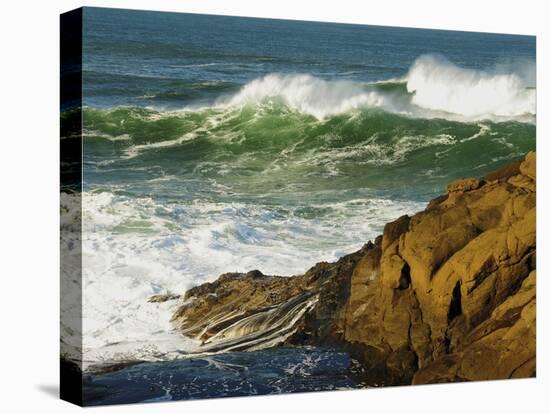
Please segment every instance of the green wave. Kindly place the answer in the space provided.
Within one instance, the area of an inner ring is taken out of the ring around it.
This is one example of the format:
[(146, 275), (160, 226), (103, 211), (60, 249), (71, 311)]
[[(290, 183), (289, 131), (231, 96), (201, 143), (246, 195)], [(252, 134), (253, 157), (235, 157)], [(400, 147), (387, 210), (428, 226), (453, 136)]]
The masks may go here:
[[(480, 176), (534, 149), (536, 129), (533, 124), (514, 121), (502, 122), (460, 122), (443, 119), (425, 119), (390, 113), (377, 109), (359, 109), (321, 120), (290, 108), (279, 101), (272, 100), (259, 105), (246, 105), (240, 108), (210, 108), (192, 111), (166, 112), (143, 108), (123, 107), (108, 109), (85, 108), (83, 112), (86, 151), (91, 161), (110, 165), (111, 169), (127, 169), (137, 166), (158, 166), (165, 174), (211, 178), (235, 191), (250, 191), (251, 186), (258, 192), (287, 188), (301, 191), (366, 187), (382, 191), (413, 193), (419, 198), (438, 193), (450, 180), (465, 176)], [(385, 88), (400, 88), (399, 84), (387, 84)], [(70, 120), (71, 114), (65, 114), (66, 121)]]

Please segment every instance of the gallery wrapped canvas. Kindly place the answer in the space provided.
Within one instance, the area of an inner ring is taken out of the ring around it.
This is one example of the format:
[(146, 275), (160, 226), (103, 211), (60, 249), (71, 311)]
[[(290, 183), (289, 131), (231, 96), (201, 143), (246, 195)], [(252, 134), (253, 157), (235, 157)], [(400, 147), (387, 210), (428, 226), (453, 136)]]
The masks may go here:
[(382, 387), (387, 386), (534, 377), (536, 373), (536, 114), (535, 37), (528, 36), (95, 8), (83, 8), (61, 15), (61, 398), (85, 406)]

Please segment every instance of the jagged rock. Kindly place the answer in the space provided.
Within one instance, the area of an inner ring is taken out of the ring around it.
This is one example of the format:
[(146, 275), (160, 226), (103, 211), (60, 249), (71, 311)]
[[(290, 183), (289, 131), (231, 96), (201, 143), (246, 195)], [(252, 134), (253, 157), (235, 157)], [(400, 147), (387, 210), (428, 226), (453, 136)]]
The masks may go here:
[(484, 321), (465, 336), (459, 351), (448, 355), (433, 362), (415, 374), (413, 382), (419, 384), (426, 383), (525, 377), (534, 376), (536, 372), (536, 298), (535, 271), (532, 271), (522, 284), (521, 288), (494, 309), (489, 318)]
[(161, 303), (173, 300), (177, 300), (182, 296), (180, 295), (171, 293), (167, 293), (165, 294), (160, 294), (149, 297), (148, 302), (151, 303)]
[(536, 156), (534, 152), (529, 152), (526, 156), (524, 161), (521, 163), (519, 168), (521, 173), (526, 176), (532, 179), (532, 180), (536, 180)]
[(460, 179), (449, 185), (447, 194), (432, 200), (425, 210), (411, 217), (404, 216), (385, 226), (383, 235), (357, 252), (342, 258), (337, 263), (319, 263), (303, 275), (291, 277), (265, 276), (258, 271), (241, 274), (224, 274), (216, 281), (193, 288), (186, 293), (186, 302), (174, 315), (174, 323), (184, 334), (200, 338), (209, 350), (253, 349), (285, 343), (302, 344), (340, 344), (355, 358), (363, 364), (366, 381), (375, 385), (440, 382), (534, 376), (536, 367), (535, 333), (536, 203), (536, 153), (529, 153), (525, 158), (480, 179)]
[(478, 188), (483, 185), (483, 181), (481, 181), (475, 178), (468, 178), (464, 179), (459, 179), (448, 185), (448, 193), (455, 192), (461, 192), (474, 190)]
[(338, 325), (340, 315), (347, 299), (350, 277), (358, 259), (372, 246), (369, 244), (359, 251), (343, 257), (335, 263), (319, 262), (303, 275), (291, 277), (267, 276), (256, 270), (246, 273), (228, 273), (221, 275), (214, 283), (207, 283), (188, 290), (185, 295), (185, 302), (174, 314), (172, 320), (176, 327), (185, 335), (200, 339), (203, 343), (203, 350), (217, 351), (221, 350), (254, 349), (284, 343), (318, 343), (325, 340), (330, 341), (342, 334), (343, 327)]
[[(406, 232), (400, 235), (399, 239), (383, 245), (381, 251), (371, 252), (359, 262), (352, 276), (350, 302), (346, 319), (345, 339), (359, 346), (378, 349), (381, 353), (378, 358), (387, 359), (388, 376), (395, 382), (395, 359), (406, 347), (416, 355), (417, 367), (411, 366), (410, 357), (405, 354), (404, 365), (398, 382), (409, 382), (415, 369), (421, 369), (415, 378), (416, 383), (431, 382), (423, 367), (435, 365), (440, 372), (433, 379), (439, 381), (446, 369), (453, 371), (458, 359), (457, 352), (465, 347), (467, 335), (487, 320), (495, 309), (509, 298), (513, 298), (524, 280), (535, 267), (536, 232), (535, 225), (535, 192), (523, 183), (527, 180), (534, 184), (532, 178), (521, 173), (509, 176), (509, 170), (487, 182), (462, 180), (448, 189), (453, 193), (411, 218)], [(485, 354), (472, 352), (464, 354), (471, 359), (479, 358), (479, 373), (466, 372), (464, 367), (451, 376), (453, 380), (491, 378), (503, 378), (498, 372), (484, 370), (482, 363)], [(508, 352), (499, 342), (491, 342), (493, 358), (504, 358), (503, 353)], [(534, 155), (528, 155), (529, 162), (524, 161), (516, 171), (532, 172)], [(534, 365), (535, 352), (532, 346), (526, 353)], [(521, 339), (535, 344), (534, 334)], [(529, 369), (526, 364), (523, 371), (516, 371), (518, 376)], [(404, 276), (410, 283), (398, 283)]]

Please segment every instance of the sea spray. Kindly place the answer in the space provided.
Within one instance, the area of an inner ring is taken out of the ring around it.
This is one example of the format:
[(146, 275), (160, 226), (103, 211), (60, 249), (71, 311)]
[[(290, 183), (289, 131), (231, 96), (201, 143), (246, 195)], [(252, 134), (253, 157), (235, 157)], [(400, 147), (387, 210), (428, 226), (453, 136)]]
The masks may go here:
[(423, 55), (416, 59), (405, 78), (370, 83), (345, 80), (325, 80), (309, 74), (269, 74), (245, 84), (237, 94), (218, 98), (214, 106), (241, 106), (249, 104), (256, 105), (275, 99), (293, 109), (312, 115), (321, 120), (327, 117), (348, 112), (360, 108), (382, 108), (386, 111), (428, 118), (438, 117), (468, 121), (487, 119), (493, 120), (532, 119), (536, 113), (536, 92), (533, 87), (534, 65), (530, 62), (507, 66), (502, 64), (489, 70), (476, 70), (459, 67), (441, 56), (435, 55)]
[[(373, 238), (382, 228), (374, 221), (363, 221), (365, 210), (385, 220), (418, 209), (421, 204), (368, 199), (319, 207), (317, 212), (305, 206), (297, 206), (286, 212), (277, 207), (215, 202), (183, 202), (160, 203), (148, 198), (134, 199), (106, 192), (84, 192), (83, 231), (84, 264), (83, 285), (87, 293), (83, 303), (85, 317), (83, 323), (86, 367), (110, 361), (169, 359), (196, 349), (198, 343), (192, 338), (185, 338), (173, 330), (169, 319), (182, 300), (174, 300), (162, 303), (147, 303), (149, 296), (169, 292), (181, 293), (197, 284), (211, 280), (227, 270), (244, 271), (259, 267), (266, 272), (290, 275), (302, 272), (317, 260), (334, 260), (342, 254), (360, 247), (364, 238)], [(316, 221), (310, 217), (321, 214)]]
[(468, 119), (478, 119), (500, 117), (513, 117), (535, 115), (536, 111), (536, 92), (532, 87), (534, 66), (529, 64), (520, 68), (515, 68), (516, 72), (501, 72), (504, 67), (487, 71), (461, 68), (440, 56), (425, 55), (418, 58), (412, 66), (406, 78), (407, 91), (414, 94), (411, 103), (426, 109), (462, 115)]

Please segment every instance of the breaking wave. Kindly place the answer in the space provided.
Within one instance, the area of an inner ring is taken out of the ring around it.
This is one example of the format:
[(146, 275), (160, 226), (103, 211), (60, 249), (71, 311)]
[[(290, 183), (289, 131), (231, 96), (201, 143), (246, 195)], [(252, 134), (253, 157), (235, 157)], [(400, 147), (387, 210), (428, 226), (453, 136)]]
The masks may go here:
[(536, 115), (536, 90), (534, 89), (535, 67), (533, 63), (527, 63), (514, 72), (503, 67), (489, 72), (462, 68), (455, 65), (442, 57), (427, 55), (417, 59), (411, 68), (406, 79), (407, 91), (414, 94), (412, 98), (412, 103), (422, 108), (462, 115), (468, 118), (515, 117)]
[(314, 116), (319, 119), (347, 112), (356, 108), (377, 107), (388, 111), (420, 117), (441, 117), (455, 120), (508, 119), (532, 120), (536, 113), (535, 67), (533, 63), (527, 62), (521, 65), (503, 66), (486, 71), (463, 68), (452, 63), (443, 57), (434, 55), (425, 55), (418, 58), (413, 64), (404, 79), (372, 83), (365, 83), (343, 80), (327, 81), (308, 74), (270, 74), (247, 83), (238, 93), (218, 99), (216, 105), (227, 106), (240, 106), (250, 104), (261, 104), (267, 100), (276, 98), (291, 108)]

